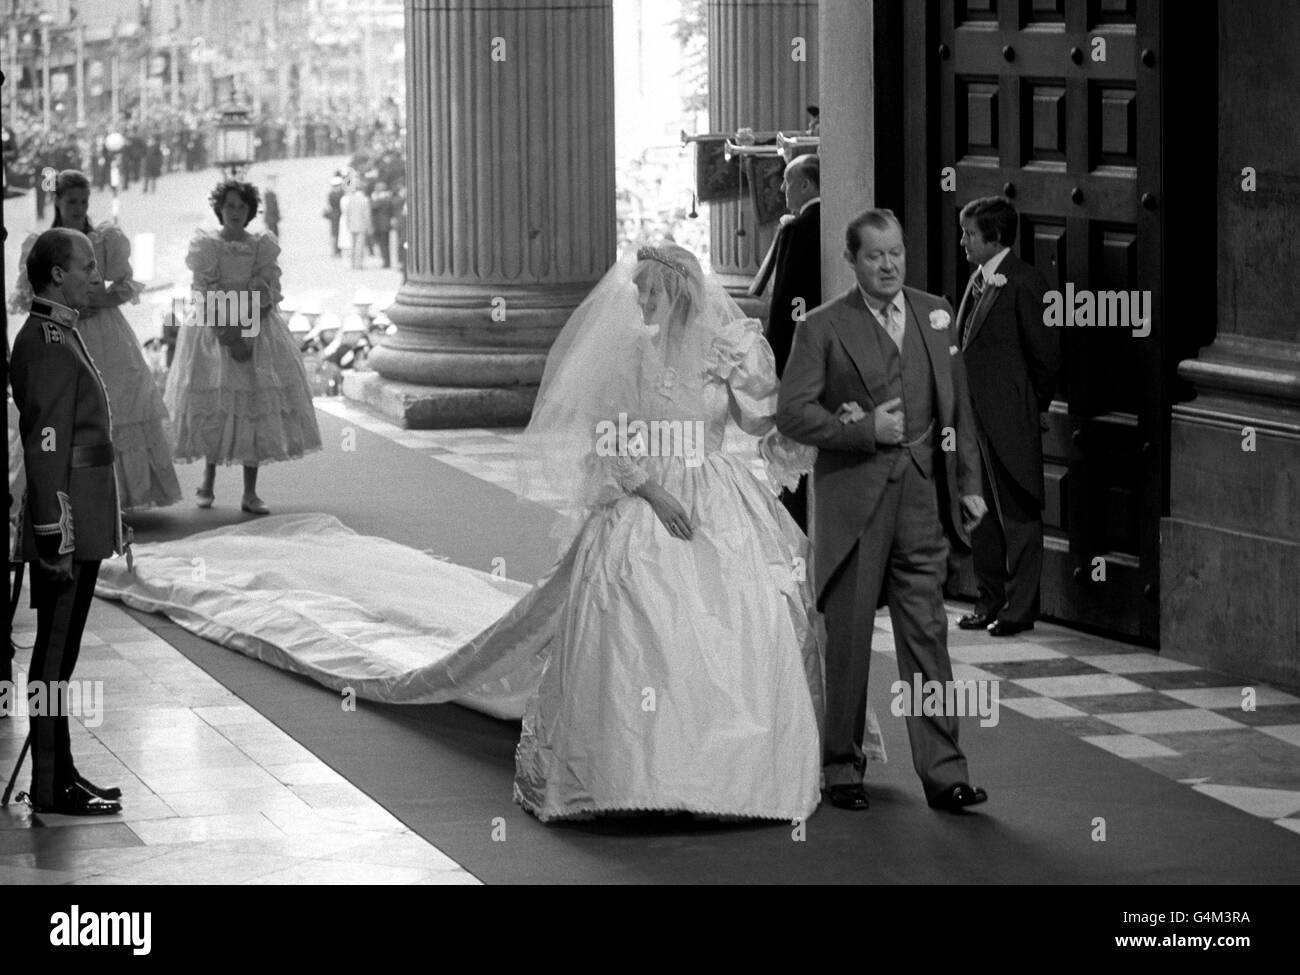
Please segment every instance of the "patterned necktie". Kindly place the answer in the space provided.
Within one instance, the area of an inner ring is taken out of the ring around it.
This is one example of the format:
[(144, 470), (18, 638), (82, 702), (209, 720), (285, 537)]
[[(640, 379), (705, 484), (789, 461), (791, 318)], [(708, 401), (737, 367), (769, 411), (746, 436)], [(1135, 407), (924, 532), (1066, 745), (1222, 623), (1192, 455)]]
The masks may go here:
[(895, 304), (891, 302), (885, 307), (886, 328), (888, 333), (898, 349), (901, 356), (903, 350), (904, 326), (901, 313)]

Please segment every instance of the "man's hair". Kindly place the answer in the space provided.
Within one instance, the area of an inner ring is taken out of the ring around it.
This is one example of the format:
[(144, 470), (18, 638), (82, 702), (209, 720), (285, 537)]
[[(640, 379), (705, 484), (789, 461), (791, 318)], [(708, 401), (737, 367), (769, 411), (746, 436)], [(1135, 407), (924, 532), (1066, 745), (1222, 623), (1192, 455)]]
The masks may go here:
[(40, 234), (30, 251), (26, 261), (26, 271), (33, 293), (39, 296), (42, 291), (53, 283), (51, 270), (56, 266), (68, 269), (75, 255), (75, 242), (77, 238), (86, 239), (80, 232), (67, 228), (50, 228)]
[(878, 231), (885, 231), (891, 228), (897, 228), (902, 235), (903, 231), (901, 223), (891, 209), (871, 208), (860, 213), (851, 220), (846, 229), (846, 243), (849, 251), (856, 257), (862, 242), (862, 227), (869, 227)]
[(1015, 207), (1007, 198), (995, 196), (975, 199), (966, 204), (960, 212), (960, 218), (973, 221), (985, 241), (996, 241), (1007, 248), (1013, 246), (1017, 237), (1018, 217)]
[(787, 171), (797, 174), (809, 180), (815, 187), (820, 188), (820, 160), (817, 154), (806, 154), (797, 157), (787, 165)]

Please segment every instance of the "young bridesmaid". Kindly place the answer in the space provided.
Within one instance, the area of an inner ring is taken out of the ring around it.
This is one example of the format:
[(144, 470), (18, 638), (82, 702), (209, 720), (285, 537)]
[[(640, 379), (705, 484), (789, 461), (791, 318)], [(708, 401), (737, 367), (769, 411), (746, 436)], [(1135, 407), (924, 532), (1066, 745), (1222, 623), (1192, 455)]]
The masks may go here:
[[(93, 311), (80, 317), (76, 326), (101, 377), (109, 397), (116, 470), (123, 509), (172, 505), (182, 497), (171, 457), (172, 450), (165, 431), (167, 412), (136, 335), (119, 306), (127, 303), (138, 304), (143, 285), (133, 281), (129, 241), (121, 229), (110, 220), (93, 227), (87, 215), (91, 190), (88, 178), (77, 170), (65, 170), (57, 175), (54, 194), (55, 214), (52, 226), (78, 229), (90, 238), (104, 282), (91, 295)], [(10, 309), (23, 313), (29, 309), (32, 295), (25, 271), (26, 256), (38, 235), (30, 235), (24, 243), (20, 260), (20, 275)]]
[[(193, 273), (191, 306), (185, 325), (181, 327), (164, 399), (172, 415), (176, 433), (176, 458), (183, 461), (204, 460), (206, 465), (196, 504), (202, 508), (212, 507), (217, 464), (243, 465), (242, 511), (265, 515), (269, 510), (256, 492), (258, 467), (269, 462), (299, 458), (322, 447), (306, 373), (296, 344), (278, 308), (281, 297), (278, 241), (271, 232), (251, 233), (246, 228), (258, 211), (260, 196), (253, 184), (229, 178), (216, 186), (208, 200), (221, 225), (220, 231), (197, 230), (185, 261)], [(256, 308), (259, 316), (247, 328), (235, 329), (207, 319), (228, 307), (233, 292), (246, 312)]]

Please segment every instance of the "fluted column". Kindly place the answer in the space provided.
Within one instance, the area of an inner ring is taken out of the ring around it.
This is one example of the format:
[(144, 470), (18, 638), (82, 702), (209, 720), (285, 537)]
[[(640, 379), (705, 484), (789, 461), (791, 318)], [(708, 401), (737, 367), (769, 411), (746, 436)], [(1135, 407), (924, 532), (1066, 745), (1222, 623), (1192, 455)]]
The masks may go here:
[(361, 398), (418, 427), (521, 423), (527, 421), (550, 344), (571, 312), (615, 259), (612, 0), (406, 0), (409, 210), (407, 279), (388, 315), (398, 327), (370, 357), (379, 378), (353, 382)]
[[(816, 0), (708, 0), (709, 104), (710, 131), (730, 134), (743, 125), (756, 131), (803, 130), (807, 125), (807, 105), (818, 103), (818, 21)], [(759, 229), (750, 200), (745, 197), (737, 202), (711, 204), (710, 239), (712, 267), (742, 305), (754, 312), (756, 303), (745, 294), (773, 238), (776, 224)]]
[(874, 4), (853, 0), (823, 0), (819, 11), (821, 87), (819, 149), (822, 175), (821, 210), (826, 219), (822, 227), (822, 294), (827, 300), (853, 286), (853, 271), (841, 255), (845, 249), (844, 228), (850, 216), (874, 205), (876, 194), (875, 125)]

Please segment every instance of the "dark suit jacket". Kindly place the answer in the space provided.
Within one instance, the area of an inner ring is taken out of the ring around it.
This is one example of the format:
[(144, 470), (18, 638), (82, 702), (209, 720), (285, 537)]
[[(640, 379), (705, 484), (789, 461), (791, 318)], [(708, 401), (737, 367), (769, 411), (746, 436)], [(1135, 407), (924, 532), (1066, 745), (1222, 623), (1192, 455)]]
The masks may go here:
[(19, 413), (27, 485), (20, 530), (21, 560), (52, 559), (71, 552), (76, 560), (103, 560), (123, 550), (115, 469), (110, 451), (102, 464), (80, 460), (86, 449), (112, 443), (107, 393), (76, 329), (36, 313), (40, 299), (33, 303), (33, 312), (14, 340), (10, 369), (13, 397)]
[(765, 335), (774, 353), (777, 376), (782, 377), (789, 356), (796, 328), (794, 300), (803, 298), (802, 312), (804, 317), (821, 303), (820, 204), (815, 202), (779, 231), (774, 259), (773, 292)]
[[(816, 592), (820, 601), (826, 585), (875, 514), (900, 448), (876, 446), (872, 410), (890, 399), (885, 364), (870, 329), (879, 328), (856, 287), (813, 311), (799, 328), (781, 385), (776, 423), (781, 432), (795, 441), (820, 448), (812, 477), (814, 564)], [(933, 449), (941, 450), (946, 428), (955, 428), (956, 451), (943, 451), (934, 464), (936, 474), (942, 470), (940, 516), (951, 542), (965, 551), (971, 543), (962, 525), (961, 496), (982, 494), (978, 451), (961, 357), (957, 353), (951, 308), (944, 298), (906, 287), (903, 292), (922, 334), (935, 381), (937, 430)], [(856, 401), (869, 416), (853, 424), (842, 424), (835, 414), (841, 404)], [(950, 319), (943, 329), (931, 325), (931, 312), (942, 312)]]
[(1043, 324), (1043, 297), (1048, 285), (1044, 275), (1011, 252), (1003, 259), (996, 272), (1006, 277), (1006, 285), (988, 290), (977, 307), (964, 312), (970, 319), (963, 340), (963, 355), (975, 416), (989, 449), (1014, 480), (1041, 507), (1044, 502), (1042, 445), (1039, 413), (1050, 409), (1060, 363), (1060, 338), (1057, 330)]
[(263, 222), (274, 231), (280, 220), (280, 211), (278, 203), (278, 196), (274, 190), (266, 189), (263, 193)]
[(390, 191), (384, 191), (373, 194), (371, 201), (371, 206), (373, 230), (376, 234), (386, 235), (391, 232), (394, 212), (394, 197)]

